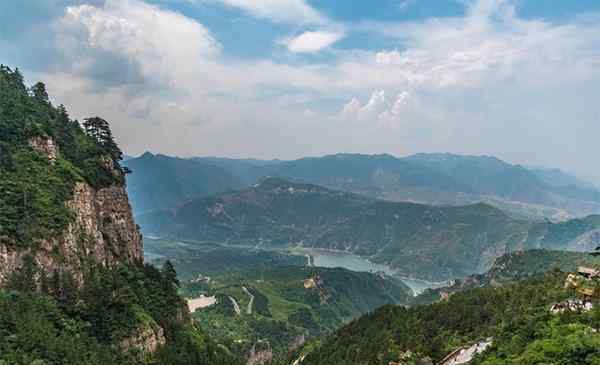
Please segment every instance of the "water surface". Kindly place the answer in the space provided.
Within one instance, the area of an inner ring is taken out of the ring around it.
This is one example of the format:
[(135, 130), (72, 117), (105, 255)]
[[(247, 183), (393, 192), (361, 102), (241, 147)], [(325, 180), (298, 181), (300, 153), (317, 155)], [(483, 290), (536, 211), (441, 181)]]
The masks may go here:
[(346, 252), (320, 249), (301, 249), (298, 251), (305, 255), (309, 255), (313, 258), (311, 264), (317, 267), (335, 268), (339, 267), (358, 272), (369, 272), (373, 273), (382, 272), (388, 275), (399, 278), (417, 294), (429, 288), (437, 288), (445, 286), (448, 283), (442, 282), (431, 282), (423, 280), (404, 277), (399, 275), (396, 270), (386, 265), (375, 263), (370, 261), (366, 258)]

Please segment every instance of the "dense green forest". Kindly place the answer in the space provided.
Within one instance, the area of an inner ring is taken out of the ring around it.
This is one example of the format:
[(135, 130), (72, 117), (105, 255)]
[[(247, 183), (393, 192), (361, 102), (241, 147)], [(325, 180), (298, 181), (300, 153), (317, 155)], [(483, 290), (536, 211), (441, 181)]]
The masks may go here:
[(549, 310), (552, 304), (576, 296), (575, 292), (564, 288), (565, 274), (559, 271), (553, 271), (542, 278), (530, 280), (499, 288), (478, 288), (455, 294), (447, 301), (407, 308), (399, 306), (386, 306), (347, 325), (322, 342), (317, 348), (310, 352), (302, 364), (308, 365), (349, 364), (387, 364), (391, 361), (398, 361), (410, 352), (412, 361), (428, 358), (437, 361), (456, 348), (489, 338), (494, 338), (490, 349), (474, 360), (473, 364), (499, 365), (504, 364), (524, 365), (531, 364), (600, 364), (600, 336), (597, 331), (600, 327), (600, 307), (597, 302), (592, 312), (568, 312), (559, 315), (551, 314)]
[[(213, 342), (195, 325), (190, 321), (183, 302), (177, 293), (177, 283), (175, 273), (168, 264), (161, 271), (150, 265), (139, 266), (123, 266), (111, 269), (91, 266), (85, 274), (82, 287), (78, 288), (74, 278), (67, 272), (58, 272), (48, 277), (42, 274), (40, 283), (33, 282), (39, 274), (33, 266), (26, 266), (15, 274), (5, 290), (0, 291), (0, 364), (57, 364), (237, 364), (237, 360), (224, 348)], [(159, 327), (164, 329), (165, 344), (152, 356), (137, 349), (122, 345), (127, 338), (141, 329), (157, 331)]]
[[(178, 282), (175, 270), (169, 262), (164, 263), (163, 270), (126, 259), (113, 251), (114, 262), (95, 262), (79, 256), (80, 265), (68, 266), (61, 255), (77, 252), (75, 247), (61, 249), (41, 253), (38, 242), (60, 236), (75, 216), (66, 203), (72, 196), (75, 183), (85, 182), (95, 189), (124, 185), (127, 168), (121, 166), (122, 154), (114, 140), (108, 122), (98, 117), (86, 118), (82, 124), (70, 118), (64, 106), (53, 106), (42, 82), (29, 88), (24, 85), (21, 72), (0, 65), (0, 206), (0, 248), (5, 256), (15, 255), (18, 269), (4, 272), (10, 274), (0, 291), (0, 364), (45, 364), (235, 364), (242, 363), (227, 348), (212, 341), (191, 319), (184, 301), (178, 295)], [(73, 246), (83, 246), (87, 237), (73, 237)], [(40, 259), (54, 263), (54, 269), (39, 266)], [(125, 246), (127, 242), (113, 242)]]
[[(72, 193), (75, 182), (84, 181), (97, 188), (123, 182), (125, 169), (121, 168), (119, 162), (123, 155), (113, 140), (107, 121), (97, 117), (87, 119), (82, 127), (77, 121), (71, 120), (63, 104), (56, 107), (51, 104), (44, 84), (38, 83), (29, 88), (24, 85), (22, 75), (18, 69), (12, 70), (5, 66), (0, 66), (0, 177), (0, 243), (24, 246), (31, 246), (37, 239), (50, 237), (62, 231), (72, 218), (72, 212), (64, 205)], [(54, 165), (48, 163), (48, 159), (28, 146), (30, 138), (51, 138), (60, 151)]]

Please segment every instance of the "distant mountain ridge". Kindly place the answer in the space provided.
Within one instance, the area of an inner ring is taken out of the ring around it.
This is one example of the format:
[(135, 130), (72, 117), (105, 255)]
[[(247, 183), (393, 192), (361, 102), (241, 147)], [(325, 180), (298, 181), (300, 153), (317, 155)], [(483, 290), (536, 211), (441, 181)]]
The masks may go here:
[[(175, 208), (187, 199), (251, 185), (268, 176), (276, 176), (295, 181), (309, 183), (391, 201), (404, 201), (437, 205), (464, 205), (483, 201), (500, 208), (514, 216), (523, 219), (538, 219), (546, 217), (555, 220), (564, 220), (578, 216), (600, 213), (600, 192), (591, 185), (561, 171), (554, 169), (527, 168), (519, 165), (512, 165), (494, 157), (486, 156), (465, 156), (439, 153), (429, 154), (418, 154), (402, 158), (386, 155), (337, 154), (320, 157), (308, 157), (290, 161), (201, 157), (189, 159), (181, 159), (159, 155), (150, 158), (146, 155), (124, 162), (134, 171), (129, 182), (134, 208), (137, 214), (157, 208)], [(155, 185), (155, 172), (150, 173), (146, 170), (160, 171), (163, 189), (157, 189)], [(201, 183), (183, 177), (195, 175), (206, 177)], [(156, 168), (165, 164), (180, 167)], [(172, 185), (168, 181), (178, 182)]]
[(292, 182), (279, 178), (267, 178), (255, 186), (236, 192), (230, 192), (193, 200), (174, 211), (157, 212), (139, 217), (139, 222), (144, 233), (179, 239), (204, 240), (282, 247), (299, 246), (341, 250), (369, 257), (374, 261), (390, 265), (405, 275), (434, 280), (446, 280), (487, 270), (495, 258), (511, 251), (532, 248), (587, 250), (600, 238), (600, 215), (555, 224), (548, 221), (536, 223), (514, 219), (498, 209), (486, 204), (438, 207), (412, 203), (382, 201), (351, 193), (333, 190), (315, 185)]
[(168, 209), (175, 208), (194, 198), (205, 196), (224, 191), (238, 189), (244, 186), (240, 179), (225, 169), (205, 161), (190, 159), (177, 158), (161, 155), (154, 155), (147, 152), (138, 157), (125, 160), (123, 164), (134, 172), (127, 177), (127, 188), (135, 213), (139, 214), (161, 209)]

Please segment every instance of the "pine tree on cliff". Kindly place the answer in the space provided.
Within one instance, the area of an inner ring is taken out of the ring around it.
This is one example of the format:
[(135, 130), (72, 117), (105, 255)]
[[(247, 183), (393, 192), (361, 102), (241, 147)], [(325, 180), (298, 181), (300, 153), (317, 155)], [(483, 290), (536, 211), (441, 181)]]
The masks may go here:
[(47, 92), (45, 84), (41, 82), (37, 82), (31, 89), (34, 99), (41, 103), (48, 103), (49, 101), (49, 96)]
[(109, 124), (107, 121), (99, 117), (86, 118), (83, 124), (87, 134), (91, 137), (94, 138), (102, 149), (104, 153), (108, 154), (117, 163), (122, 160), (123, 156), (122, 152), (114, 140)]
[(177, 278), (177, 274), (175, 269), (173, 265), (170, 260), (168, 260), (163, 264), (162, 271), (162, 272), (166, 282), (170, 284), (175, 286), (179, 286), (179, 281)]

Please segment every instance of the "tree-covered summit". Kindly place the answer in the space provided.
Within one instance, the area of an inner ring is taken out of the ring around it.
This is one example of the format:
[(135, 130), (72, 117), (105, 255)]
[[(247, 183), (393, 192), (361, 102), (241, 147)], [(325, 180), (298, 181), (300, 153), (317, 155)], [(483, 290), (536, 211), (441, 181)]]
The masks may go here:
[[(72, 218), (72, 213), (64, 204), (70, 198), (76, 182), (84, 182), (97, 189), (115, 184), (124, 184), (124, 171), (120, 164), (122, 153), (114, 141), (108, 122), (98, 117), (86, 119), (85, 130), (77, 120), (71, 119), (64, 105), (54, 106), (50, 100), (44, 84), (40, 83), (27, 87), (19, 70), (1, 65), (0, 70), (0, 177), (0, 242), (28, 246), (37, 239), (56, 235), (63, 230)], [(40, 143), (57, 153), (50, 158), (34, 148)]]

